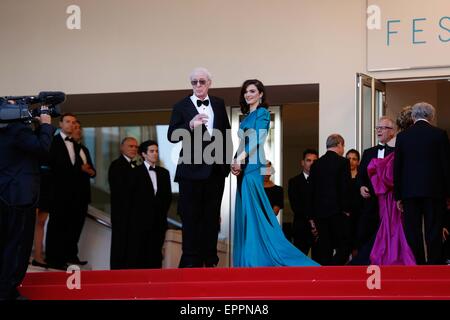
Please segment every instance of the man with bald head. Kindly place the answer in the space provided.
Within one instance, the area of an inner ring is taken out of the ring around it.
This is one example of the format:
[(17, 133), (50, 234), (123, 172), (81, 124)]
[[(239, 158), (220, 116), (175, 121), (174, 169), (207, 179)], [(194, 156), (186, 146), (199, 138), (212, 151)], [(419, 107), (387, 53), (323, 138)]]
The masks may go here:
[[(220, 224), (220, 212), (225, 180), (230, 171), (231, 154), (227, 154), (226, 141), (231, 141), (229, 134), (230, 125), (223, 99), (207, 95), (211, 84), (211, 75), (206, 68), (197, 68), (192, 71), (189, 79), (194, 92), (174, 105), (168, 131), (168, 140), (175, 144), (182, 139), (182, 148), (176, 171), (175, 181), (179, 183), (179, 193), (178, 210), (182, 220), (182, 255), (179, 267), (212, 267), (217, 266), (219, 259), (217, 255), (217, 243)], [(205, 159), (205, 152), (215, 139), (216, 134), (221, 135), (223, 149), (216, 152), (212, 159)], [(198, 140), (197, 136), (211, 138), (211, 142), (204, 139)]]

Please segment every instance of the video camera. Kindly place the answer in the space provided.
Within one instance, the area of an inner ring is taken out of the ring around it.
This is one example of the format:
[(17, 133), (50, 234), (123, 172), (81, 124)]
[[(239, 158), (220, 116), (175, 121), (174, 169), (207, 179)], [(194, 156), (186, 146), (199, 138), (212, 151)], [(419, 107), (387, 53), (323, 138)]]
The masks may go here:
[[(0, 128), (5, 126), (9, 123), (16, 122), (31, 123), (33, 118), (38, 117), (42, 114), (48, 114), (52, 117), (56, 117), (60, 116), (60, 110), (59, 105), (65, 101), (65, 93), (61, 92), (49, 92), (41, 92), (36, 96), (12, 96), (0, 97)], [(30, 107), (35, 104), (41, 104), (41, 106), (36, 108)]]

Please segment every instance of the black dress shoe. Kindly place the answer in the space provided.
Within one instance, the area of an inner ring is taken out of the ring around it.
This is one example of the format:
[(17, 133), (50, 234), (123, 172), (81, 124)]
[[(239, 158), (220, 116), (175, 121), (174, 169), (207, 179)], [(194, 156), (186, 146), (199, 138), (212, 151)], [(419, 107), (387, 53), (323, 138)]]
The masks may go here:
[(34, 266), (45, 268), (48, 268), (48, 265), (45, 263), (38, 262), (37, 260), (33, 259), (31, 263)]
[(67, 264), (72, 265), (70, 264), (77, 265), (85, 265), (89, 262), (87, 261), (83, 261), (79, 260), (78, 256), (76, 259), (71, 260), (67, 261)]
[(59, 263), (47, 262), (47, 268), (52, 269), (67, 271), (68, 265), (64, 263)]

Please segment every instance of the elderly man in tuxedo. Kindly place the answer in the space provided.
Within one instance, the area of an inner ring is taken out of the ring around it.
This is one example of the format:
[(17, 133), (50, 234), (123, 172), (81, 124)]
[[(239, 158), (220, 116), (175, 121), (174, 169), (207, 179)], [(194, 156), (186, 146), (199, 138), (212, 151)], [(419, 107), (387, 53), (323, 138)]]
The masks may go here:
[[(232, 155), (232, 148), (226, 148), (226, 141), (230, 142), (230, 125), (224, 102), (221, 98), (207, 95), (211, 84), (211, 75), (206, 68), (197, 68), (190, 74), (190, 82), (194, 93), (186, 97), (174, 105), (171, 117), (168, 133), (168, 140), (174, 143), (183, 141), (182, 149), (176, 171), (175, 181), (179, 183), (179, 197), (178, 208), (182, 221), (182, 255), (179, 267), (215, 267), (218, 263), (217, 246), (218, 234), (220, 226), (220, 211), (225, 181), (230, 171), (230, 166)], [(213, 161), (206, 161), (204, 154), (205, 149), (218, 138), (222, 138), (222, 142), (213, 155)], [(195, 136), (206, 137), (209, 139), (195, 140)]]
[(132, 137), (126, 137), (121, 141), (120, 150), (120, 156), (110, 164), (108, 172), (108, 180), (110, 188), (111, 214), (111, 221), (112, 229), (111, 242), (110, 265), (110, 269), (122, 269), (127, 268), (127, 254), (128, 246), (130, 210), (129, 205), (129, 187), (131, 174), (137, 164), (135, 159), (138, 153), (138, 141)]
[(352, 262), (354, 264), (370, 264), (369, 257), (378, 228), (379, 222), (378, 202), (368, 175), (367, 168), (371, 160), (375, 158), (384, 158), (395, 150), (387, 144), (395, 136), (396, 130), (394, 121), (388, 117), (384, 116), (379, 119), (375, 128), (377, 137), (379, 143), (375, 146), (364, 150), (356, 178), (360, 193), (363, 199), (363, 206), (361, 216), (357, 228), (357, 237), (356, 241), (359, 252)]
[(413, 251), (418, 264), (443, 264), (442, 249), (442, 231), (444, 224), (444, 215), (446, 207), (446, 201), (450, 196), (450, 150), (447, 132), (434, 126), (430, 123), (436, 114), (433, 106), (425, 102), (421, 102), (414, 105), (411, 113), (414, 123), (410, 128), (397, 134), (394, 167), (394, 194), (400, 210), (404, 210), (405, 233), (409, 245)]

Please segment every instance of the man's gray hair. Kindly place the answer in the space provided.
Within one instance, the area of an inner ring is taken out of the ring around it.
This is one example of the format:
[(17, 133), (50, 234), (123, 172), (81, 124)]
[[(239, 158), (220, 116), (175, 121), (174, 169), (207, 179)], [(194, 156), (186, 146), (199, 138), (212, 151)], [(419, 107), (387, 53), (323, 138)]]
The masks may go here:
[(135, 140), (137, 143), (137, 139), (133, 137), (129, 136), (124, 138), (123, 138), (121, 142), (121, 145), (123, 145), (126, 141), (131, 140)]
[(389, 121), (391, 124), (391, 126), (394, 130), (396, 125), (394, 120), (387, 116), (381, 116), (378, 121), (379, 124), (382, 120), (383, 120)]
[(327, 149), (338, 146), (338, 144), (340, 144), (344, 145), (344, 138), (339, 134), (332, 134), (327, 138), (326, 143), (326, 147)]
[(420, 102), (418, 103), (417, 103), (412, 106), (411, 117), (416, 121), (420, 119), (424, 119), (430, 121), (434, 120), (435, 114), (435, 108), (430, 104), (426, 102)]
[(199, 73), (203, 73), (207, 75), (208, 80), (212, 80), (212, 76), (211, 74), (206, 68), (202, 67), (196, 67), (190, 74), (189, 79), (192, 80), (195, 74)]

